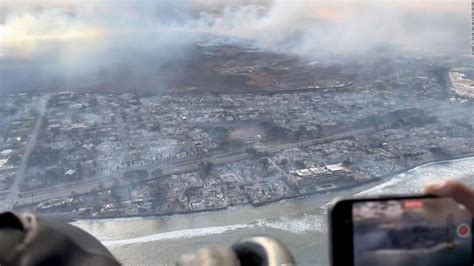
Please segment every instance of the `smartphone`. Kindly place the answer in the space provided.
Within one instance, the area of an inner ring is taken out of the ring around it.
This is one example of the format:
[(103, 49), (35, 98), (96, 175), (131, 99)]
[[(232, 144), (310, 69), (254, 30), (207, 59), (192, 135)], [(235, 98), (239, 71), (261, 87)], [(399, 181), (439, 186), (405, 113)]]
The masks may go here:
[(413, 196), (409, 197), (395, 197), (344, 199), (336, 201), (331, 207), (329, 215), (331, 266), (398, 266), (402, 265), (433, 266), (472, 266), (472, 215), (464, 206), (449, 198), (440, 198), (429, 196)]

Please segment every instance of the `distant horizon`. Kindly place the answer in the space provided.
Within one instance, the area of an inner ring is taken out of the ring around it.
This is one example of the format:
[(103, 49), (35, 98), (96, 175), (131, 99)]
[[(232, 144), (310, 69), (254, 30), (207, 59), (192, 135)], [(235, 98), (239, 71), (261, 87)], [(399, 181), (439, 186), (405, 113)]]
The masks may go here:
[[(450, 1), (415, 1), (401, 0), (393, 2), (359, 1), (330, 2), (326, 1), (206, 1), (202, 0), (186, 1), (122, 1), (98, 0), (85, 2), (77, 1), (35, 1), (7, 2), (1, 7), (0, 32), (0, 77), (10, 90), (27, 87), (48, 88), (69, 88), (88, 87), (102, 84), (157, 87), (166, 86), (167, 80), (178, 80), (180, 71), (169, 71), (174, 68), (184, 69), (188, 66), (196, 64), (195, 44), (201, 41), (201, 35), (216, 36), (216, 43), (225, 39), (229, 44), (248, 46), (314, 61), (337, 56), (347, 57), (363, 55), (370, 57), (378, 57), (381, 51), (419, 54), (425, 56), (441, 53), (455, 55), (469, 54), (471, 50), (470, 2), (466, 0)], [(117, 78), (126, 82), (116, 82)]]

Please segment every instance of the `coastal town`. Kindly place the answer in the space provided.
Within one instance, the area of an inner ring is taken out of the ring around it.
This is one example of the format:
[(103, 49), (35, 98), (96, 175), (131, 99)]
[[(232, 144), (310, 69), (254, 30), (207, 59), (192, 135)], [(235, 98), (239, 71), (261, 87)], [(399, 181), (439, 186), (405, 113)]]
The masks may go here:
[[(343, 80), (326, 79), (313, 86), (307, 84), (279, 83), (279, 89), (221, 93), (211, 91), (179, 90), (156, 93), (131, 92), (103, 93), (91, 91), (63, 91), (16, 93), (0, 98), (0, 193), (1, 201), (17, 210), (28, 210), (46, 214), (67, 213), (77, 218), (159, 215), (224, 209), (233, 206), (249, 204), (256, 206), (285, 199), (330, 192), (373, 182), (427, 162), (474, 155), (473, 80), (473, 66), (461, 62), (462, 72), (439, 67), (439, 63), (420, 59), (396, 57), (384, 66), (392, 69), (381, 75), (372, 69), (362, 69), (357, 77), (344, 76)], [(222, 75), (235, 75), (260, 70), (229, 64)], [(275, 65), (272, 61), (273, 71), (282, 71), (296, 62)], [(310, 68), (318, 63), (304, 63)], [(260, 86), (272, 86), (262, 81)]]

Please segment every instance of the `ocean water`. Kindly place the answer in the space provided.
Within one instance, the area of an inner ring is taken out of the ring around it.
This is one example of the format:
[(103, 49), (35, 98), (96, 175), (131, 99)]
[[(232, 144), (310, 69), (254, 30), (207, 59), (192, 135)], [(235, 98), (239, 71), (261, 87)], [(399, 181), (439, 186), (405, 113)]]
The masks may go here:
[(73, 223), (96, 236), (109, 248), (116, 257), (126, 265), (173, 265), (178, 257), (182, 254), (193, 251), (205, 246), (229, 246), (236, 241), (249, 236), (262, 235), (271, 235), (283, 241), (294, 254), (299, 265), (328, 265), (327, 224), (326, 218), (328, 203), (335, 197), (357, 195), (367, 195), (421, 193), (425, 183), (449, 179), (459, 179), (474, 186), (474, 157), (462, 159), (427, 164), (413, 169), (378, 184), (359, 187), (345, 191), (301, 199), (289, 200), (255, 208), (248, 206), (239, 207), (223, 211), (163, 217), (156, 217), (80, 221)]

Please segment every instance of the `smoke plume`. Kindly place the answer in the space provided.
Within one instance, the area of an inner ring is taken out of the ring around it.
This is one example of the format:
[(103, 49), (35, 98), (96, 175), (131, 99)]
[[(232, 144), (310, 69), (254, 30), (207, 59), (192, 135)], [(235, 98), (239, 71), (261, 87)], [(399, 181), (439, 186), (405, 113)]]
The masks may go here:
[(442, 1), (415, 1), (403, 0), (387, 1), (363, 0), (322, 1), (286, 0), (264, 1), (201, 0), (157, 1), (145, 0), (131, 1), (96, 0), (86, 2), (77, 0), (67, 1), (4, 1), (0, 7), (0, 91), (31, 89), (47, 89), (113, 88), (119, 90), (141, 89), (142, 87), (165, 88), (170, 80), (175, 80), (177, 73), (182, 74), (189, 62), (196, 59), (195, 52), (196, 44), (211, 40), (232, 42), (238, 44), (243, 40), (259, 48), (306, 57), (317, 58), (322, 56), (370, 54), (380, 48), (402, 52), (467, 54), (470, 48), (470, 0)]

